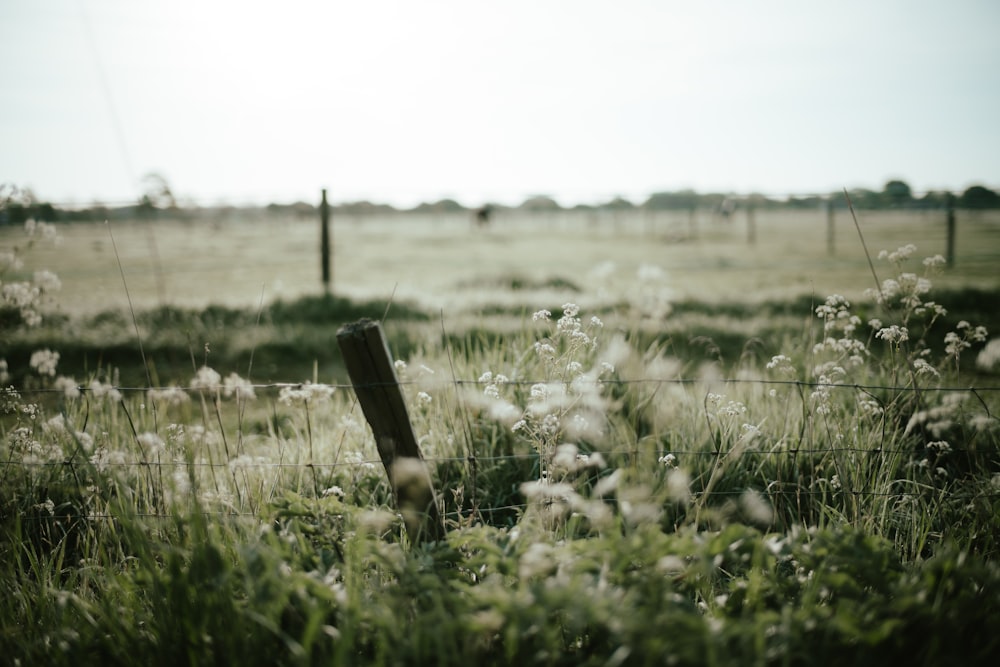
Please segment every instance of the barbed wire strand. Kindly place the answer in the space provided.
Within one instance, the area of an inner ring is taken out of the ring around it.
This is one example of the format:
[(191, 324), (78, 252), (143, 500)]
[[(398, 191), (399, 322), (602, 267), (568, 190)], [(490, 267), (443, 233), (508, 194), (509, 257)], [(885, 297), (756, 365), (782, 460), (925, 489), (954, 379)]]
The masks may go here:
[[(590, 384), (603, 385), (670, 384), (680, 385), (749, 384), (811, 388), (849, 389), (865, 391), (920, 392), (1000, 392), (1000, 386), (925, 386), (824, 382), (818, 381), (735, 378), (710, 379), (688, 378), (611, 378), (581, 381), (559, 382), (533, 379), (510, 379), (503, 383), (508, 386), (517, 386)], [(81, 392), (99, 393), (112, 388), (121, 392), (135, 393), (165, 391), (182, 391), (190, 393), (208, 392), (224, 394), (240, 392), (240, 386), (256, 390), (323, 388), (350, 390), (356, 388), (374, 388), (397, 385), (436, 389), (449, 385), (458, 387), (475, 386), (487, 386), (487, 382), (469, 379), (457, 379), (449, 381), (434, 381), (402, 380), (398, 382), (368, 383), (356, 385), (348, 383), (275, 382), (265, 383), (248, 383), (238, 386), (229, 386), (224, 384), (190, 387), (171, 385), (164, 387), (140, 386), (115, 386), (98, 383), (91, 385), (76, 385), (75, 389)], [(62, 388), (44, 387), (11, 388), (21, 394), (65, 394), (66, 390)]]

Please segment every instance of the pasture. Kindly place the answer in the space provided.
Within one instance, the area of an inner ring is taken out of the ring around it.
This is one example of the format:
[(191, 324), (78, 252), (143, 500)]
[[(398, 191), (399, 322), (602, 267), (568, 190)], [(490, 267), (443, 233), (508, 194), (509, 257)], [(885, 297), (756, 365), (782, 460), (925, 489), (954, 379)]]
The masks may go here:
[[(485, 230), (465, 216), (333, 218), (333, 296), (321, 294), (318, 221), (249, 215), (213, 221), (61, 225), (58, 244), (36, 241), (2, 277), (6, 286), (44, 267), (58, 273), (62, 289), (43, 296), (41, 324), (29, 327), (8, 309), (0, 335), (12, 387), (4, 392), (0, 430), (0, 650), (13, 664), (552, 665), (991, 664), (1000, 648), (1000, 351), (989, 340), (1000, 328), (1000, 215), (960, 213), (954, 268), (923, 258), (946, 253), (943, 213), (858, 212), (872, 266), (847, 211), (837, 213), (833, 253), (828, 246), (825, 211), (756, 211), (753, 242), (740, 214), (728, 223), (681, 213), (502, 214)], [(339, 324), (387, 314), (384, 325), (413, 428), (436, 492), (446, 537), (431, 543), (409, 535), (333, 339)], [(26, 248), (23, 230), (2, 228), (0, 248)], [(872, 268), (884, 284), (876, 301)]]
[[(853, 222), (847, 211), (837, 211), (833, 255), (828, 252), (825, 210), (755, 212), (755, 243), (749, 243), (745, 219), (738, 214), (725, 224), (701, 210), (693, 226), (688, 212), (581, 213), (569, 211), (540, 215), (501, 213), (487, 229), (474, 229), (469, 215), (400, 215), (379, 217), (335, 217), (332, 221), (334, 293), (348, 298), (411, 301), (429, 310), (455, 314), (497, 305), (529, 310), (571, 295), (585, 306), (600, 307), (645, 299), (654, 303), (681, 300), (725, 301), (748, 303), (810, 295), (820, 300), (835, 292), (856, 299), (874, 283)], [(119, 258), (136, 309), (165, 304), (201, 308), (211, 304), (255, 308), (259, 303), (320, 293), (319, 219), (281, 219), (247, 213), (211, 223), (172, 221), (112, 225), (120, 257), (116, 258), (107, 226), (82, 224), (60, 227), (61, 245), (37, 247), (34, 262), (57, 271), (64, 283), (55, 303), (65, 312), (77, 314), (127, 306), (118, 264)], [(954, 270), (938, 279), (939, 288), (975, 287), (994, 288), (1000, 285), (1000, 216), (995, 212), (960, 213)], [(922, 255), (946, 254), (944, 212), (862, 212), (858, 214), (871, 253), (912, 242)], [(0, 229), (3, 244), (16, 244), (20, 229)]]

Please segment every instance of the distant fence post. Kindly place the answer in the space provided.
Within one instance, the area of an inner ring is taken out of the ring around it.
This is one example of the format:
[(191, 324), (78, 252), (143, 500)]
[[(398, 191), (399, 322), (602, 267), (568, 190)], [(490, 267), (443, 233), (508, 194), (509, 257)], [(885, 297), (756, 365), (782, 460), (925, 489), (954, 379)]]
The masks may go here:
[(332, 277), (331, 266), (330, 238), (329, 217), (329, 206), (327, 198), (327, 191), (324, 187), (322, 190), (322, 197), (320, 207), (321, 231), (321, 261), (322, 281), (325, 293), (329, 294), (331, 290)]
[(379, 323), (368, 319), (364, 319), (342, 326), (337, 333), (337, 340), (349, 375), (363, 412), (371, 428), (379, 454), (388, 476), (398, 508), (403, 517), (407, 532), (412, 542), (435, 541), (444, 538), (444, 528), (439, 514), (436, 495), (432, 481), (415, 438), (383, 331)]
[(832, 257), (835, 253), (835, 210), (833, 198), (832, 197), (826, 201), (826, 238), (827, 254)]
[(747, 221), (747, 240), (749, 245), (755, 245), (756, 241), (756, 226), (754, 204), (752, 199), (747, 201), (746, 207), (747, 207), (746, 213)]
[(946, 197), (946, 221), (947, 229), (946, 252), (946, 263), (949, 268), (955, 266), (955, 247), (956, 227), (955, 198), (953, 194), (947, 192)]

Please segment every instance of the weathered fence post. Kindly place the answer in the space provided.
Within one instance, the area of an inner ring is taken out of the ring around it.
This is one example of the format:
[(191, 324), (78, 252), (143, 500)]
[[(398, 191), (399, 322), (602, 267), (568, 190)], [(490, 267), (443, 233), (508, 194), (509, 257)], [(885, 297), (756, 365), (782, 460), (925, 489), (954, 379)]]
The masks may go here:
[(445, 534), (439, 513), (435, 491), (410, 423), (405, 404), (381, 325), (375, 321), (364, 319), (342, 326), (337, 333), (337, 339), (349, 375), (363, 412), (371, 428), (379, 454), (388, 476), (398, 508), (404, 520), (409, 537), (413, 543), (441, 540)]
[(946, 263), (949, 268), (953, 267), (955, 263), (955, 248), (956, 226), (955, 203), (955, 198), (953, 194), (947, 192), (946, 197), (946, 219), (947, 229), (946, 252)]
[(330, 234), (329, 223), (329, 206), (327, 198), (327, 191), (324, 187), (322, 190), (322, 198), (320, 206), (321, 230), (321, 259), (322, 281), (325, 293), (329, 294), (331, 290), (332, 277), (331, 272)]
[(754, 201), (750, 198), (746, 204), (747, 234), (747, 240), (749, 245), (755, 245), (756, 241), (756, 226)]
[(832, 196), (826, 203), (826, 238), (827, 254), (832, 257), (835, 253), (835, 227), (834, 223), (835, 217), (835, 208)]

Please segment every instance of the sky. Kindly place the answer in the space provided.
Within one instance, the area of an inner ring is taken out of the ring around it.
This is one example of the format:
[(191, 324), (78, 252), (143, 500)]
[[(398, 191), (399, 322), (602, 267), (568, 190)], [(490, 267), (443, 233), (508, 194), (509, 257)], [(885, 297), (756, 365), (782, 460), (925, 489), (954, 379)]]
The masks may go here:
[(856, 187), (880, 189), (888, 179), (904, 179), (916, 191), (1000, 185), (1000, 8), (995, 0), (679, 1), (428, 0), (424, 1), (1, 0), (0, 16), (0, 182), (31, 189), (40, 200), (79, 205), (136, 201), (146, 173), (162, 174), (180, 201), (201, 205), (317, 201), (324, 187), (334, 202), (366, 199), (401, 206), (452, 197), (471, 207), (485, 202), (516, 203), (531, 195), (549, 194), (565, 205), (599, 202), (620, 195), (638, 202), (654, 192), (691, 188), (704, 192), (825, 193)]

